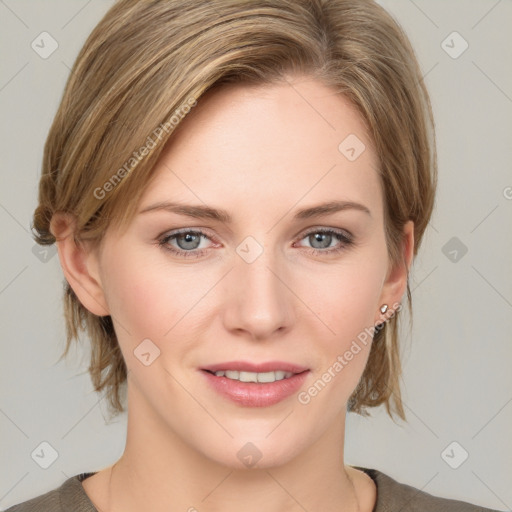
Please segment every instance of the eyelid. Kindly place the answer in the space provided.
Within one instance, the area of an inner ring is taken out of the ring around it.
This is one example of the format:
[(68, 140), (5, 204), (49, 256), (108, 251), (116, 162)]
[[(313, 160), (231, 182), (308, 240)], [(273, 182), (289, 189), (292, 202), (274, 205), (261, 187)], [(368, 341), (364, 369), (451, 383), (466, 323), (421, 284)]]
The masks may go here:
[[(304, 247), (312, 253), (316, 255), (332, 255), (343, 251), (355, 244), (354, 235), (345, 229), (322, 226), (314, 226), (300, 232), (295, 239), (294, 244), (315, 233), (325, 233), (338, 237), (339, 242), (338, 247), (321, 249), (317, 249), (312, 247)], [(184, 228), (179, 228), (165, 232), (157, 237), (157, 242), (163, 249), (180, 257), (187, 258), (194, 257), (199, 258), (210, 248), (202, 249), (198, 249), (187, 251), (169, 246), (168, 242), (181, 234), (192, 233), (211, 240), (214, 244), (219, 242), (215, 235), (211, 235), (209, 228), (201, 228), (188, 227)]]
[(324, 226), (313, 226), (315, 227), (309, 228), (305, 231), (301, 231), (301, 233), (297, 236), (296, 240), (300, 240), (313, 233), (323, 232), (324, 233), (334, 233), (344, 237), (351, 241), (354, 239), (354, 235), (350, 232), (345, 229), (340, 228), (336, 228)]
[(156, 240), (157, 245), (165, 251), (179, 258), (187, 259), (188, 258), (199, 258), (208, 250), (206, 249), (187, 251), (170, 246), (169, 242), (173, 239), (182, 234), (192, 233), (211, 240), (213, 242), (215, 241), (215, 237), (208, 234), (209, 230), (202, 228), (178, 228), (178, 229), (167, 231), (158, 236)]
[[(354, 240), (354, 235), (345, 229), (328, 227), (326, 226), (313, 226), (313, 227), (300, 231), (298, 235), (294, 238), (295, 242), (301, 240), (312, 233), (325, 232), (329, 233), (333, 232), (344, 236), (350, 240)], [(195, 233), (206, 236), (208, 238), (219, 243), (219, 241), (215, 235), (211, 233), (208, 228), (196, 227), (188, 227), (184, 228), (179, 228), (171, 230), (167, 230), (158, 235), (158, 239), (186, 233)]]

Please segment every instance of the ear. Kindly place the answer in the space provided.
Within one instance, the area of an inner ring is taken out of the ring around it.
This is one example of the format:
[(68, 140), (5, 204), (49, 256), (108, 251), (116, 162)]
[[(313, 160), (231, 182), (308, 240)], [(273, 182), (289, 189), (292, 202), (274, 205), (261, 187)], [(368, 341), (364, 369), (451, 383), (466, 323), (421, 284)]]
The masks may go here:
[(63, 272), (67, 281), (84, 307), (97, 316), (105, 316), (110, 314), (103, 290), (98, 270), (99, 268), (98, 251), (86, 242), (75, 240), (76, 226), (76, 220), (70, 213), (56, 212), (51, 219), (50, 230), (55, 237), (60, 261)]
[(404, 236), (402, 248), (402, 256), (401, 261), (394, 265), (390, 265), (386, 278), (384, 282), (379, 302), (379, 308), (381, 304), (387, 304), (389, 309), (383, 315), (379, 310), (377, 316), (374, 323), (383, 322), (393, 314), (392, 306), (400, 302), (406, 290), (408, 271), (411, 267), (414, 251), (414, 223), (410, 219), (404, 226), (403, 232)]

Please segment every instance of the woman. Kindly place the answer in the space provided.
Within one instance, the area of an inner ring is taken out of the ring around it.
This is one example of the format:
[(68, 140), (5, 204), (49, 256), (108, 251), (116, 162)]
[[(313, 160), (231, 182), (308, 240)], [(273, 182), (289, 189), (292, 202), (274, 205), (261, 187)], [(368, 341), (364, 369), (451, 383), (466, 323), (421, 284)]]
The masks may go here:
[(34, 226), (39, 244), (56, 244), (66, 281), (65, 310), (68, 332), (67, 349), (83, 327), (91, 339), (91, 376), (96, 390), (107, 393), (113, 412), (123, 411), (122, 391), (127, 390), (128, 428), (125, 452), (115, 464), (96, 472), (72, 476), (59, 488), (8, 510), (14, 511), (256, 510), (291, 511), (484, 510), (468, 503), (436, 497), (398, 482), (378, 470), (343, 464), (346, 411), (366, 414), (366, 408), (385, 404), (388, 413), (405, 419), (399, 388), (398, 324), (404, 292), (412, 305), (407, 275), (433, 210), (436, 184), (435, 142), (430, 104), (413, 51), (399, 26), (376, 3), (361, 0), (239, 1), (190, 2), (122, 0), (115, 4), (93, 31), (77, 59), (47, 141)]

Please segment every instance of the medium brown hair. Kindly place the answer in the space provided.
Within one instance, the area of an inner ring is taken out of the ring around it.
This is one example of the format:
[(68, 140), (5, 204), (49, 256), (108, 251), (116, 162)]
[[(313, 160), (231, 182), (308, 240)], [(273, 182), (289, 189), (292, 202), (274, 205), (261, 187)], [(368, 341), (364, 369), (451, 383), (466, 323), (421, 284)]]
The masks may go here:
[[(216, 0), (191, 2), (184, 0), (120, 0), (114, 4), (88, 37), (73, 66), (46, 142), (39, 188), (39, 202), (33, 218), (34, 237), (39, 244), (55, 243), (49, 224), (55, 212), (69, 212), (76, 218), (75, 241), (100, 242), (108, 226), (126, 227), (134, 215), (141, 196), (152, 177), (157, 158), (182, 117), (203, 94), (227, 83), (270, 84), (283, 81), (288, 74), (308, 75), (342, 94), (358, 109), (374, 145), (385, 203), (384, 220), (387, 249), (392, 263), (403, 263), (403, 226), (409, 219), (414, 222), (414, 257), (419, 247), (434, 206), (437, 172), (434, 125), (429, 97), (413, 50), (402, 28), (385, 10), (372, 0)], [(128, 373), (110, 316), (96, 316), (84, 307), (66, 281), (64, 303), (67, 333), (65, 357), (73, 340), (85, 329), (91, 344), (90, 374), (96, 392), (104, 389), (112, 412), (124, 411), (120, 393)], [(392, 419), (391, 400), (397, 414), (405, 420), (399, 384), (401, 373), (397, 312), (376, 333), (364, 372), (349, 401), (348, 410), (367, 416), (366, 408), (384, 404)], [(407, 301), (412, 314), (411, 292), (407, 281)]]

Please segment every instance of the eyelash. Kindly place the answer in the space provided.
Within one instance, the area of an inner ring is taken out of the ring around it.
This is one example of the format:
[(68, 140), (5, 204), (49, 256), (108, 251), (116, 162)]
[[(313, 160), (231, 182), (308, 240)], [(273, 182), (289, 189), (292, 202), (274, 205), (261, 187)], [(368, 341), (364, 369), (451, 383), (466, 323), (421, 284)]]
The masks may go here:
[[(347, 232), (330, 228), (316, 228), (307, 232), (300, 238), (296, 241), (300, 241), (312, 234), (320, 234), (333, 235), (342, 243), (340, 247), (328, 249), (321, 249), (309, 248), (312, 255), (331, 255), (339, 253), (356, 244), (355, 243), (352, 235)], [(158, 239), (158, 244), (162, 249), (175, 255), (187, 258), (198, 258), (204, 255), (207, 249), (186, 251), (172, 247), (167, 243), (171, 240), (176, 239), (179, 235), (186, 234), (190, 234), (203, 236), (207, 238), (211, 238), (207, 234), (200, 230), (194, 230), (189, 228), (172, 232)]]

